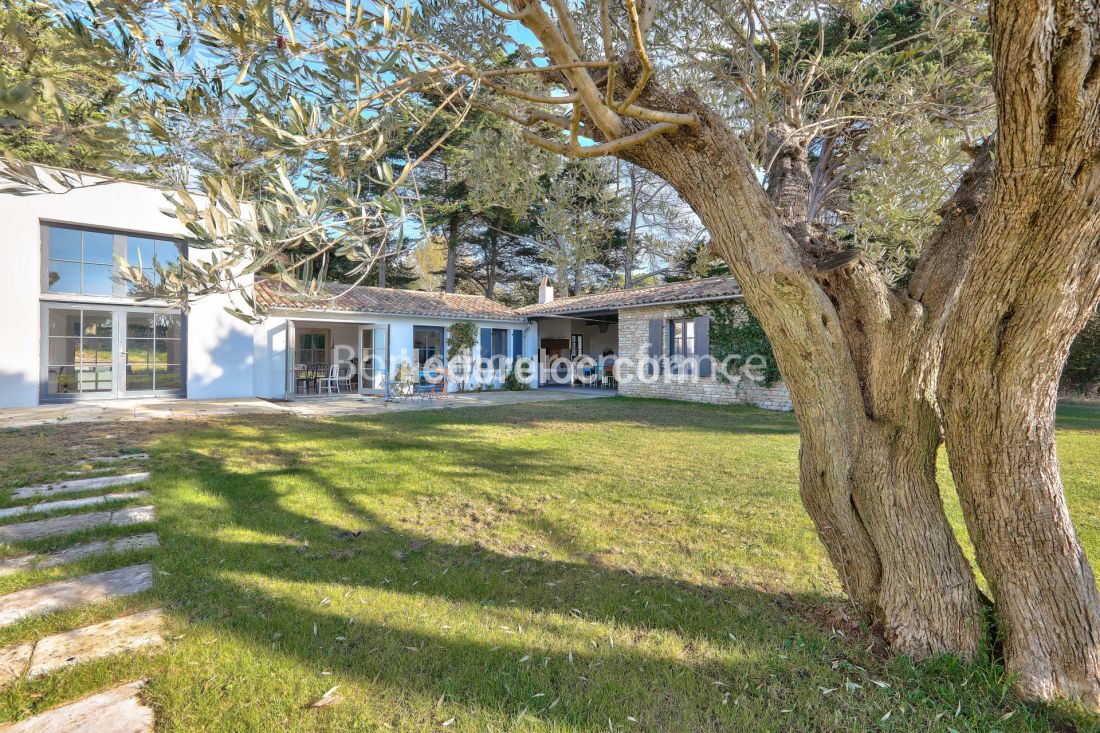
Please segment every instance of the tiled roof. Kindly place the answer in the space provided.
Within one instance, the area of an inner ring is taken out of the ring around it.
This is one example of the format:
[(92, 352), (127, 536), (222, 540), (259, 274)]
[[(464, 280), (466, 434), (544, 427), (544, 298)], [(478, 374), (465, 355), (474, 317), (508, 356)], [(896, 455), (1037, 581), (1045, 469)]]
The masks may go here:
[(403, 315), (484, 320), (524, 320), (514, 310), (482, 296), (438, 293), (402, 289), (361, 286), (350, 287), (335, 283), (322, 283), (317, 297), (305, 298), (283, 283), (269, 280), (256, 282), (255, 295), (257, 303), (265, 308), (310, 311), (360, 312), (387, 315)]
[(530, 305), (518, 309), (518, 313), (524, 316), (538, 316), (609, 310), (649, 305), (718, 300), (742, 296), (741, 289), (732, 275), (658, 285), (617, 290), (556, 299), (549, 303)]

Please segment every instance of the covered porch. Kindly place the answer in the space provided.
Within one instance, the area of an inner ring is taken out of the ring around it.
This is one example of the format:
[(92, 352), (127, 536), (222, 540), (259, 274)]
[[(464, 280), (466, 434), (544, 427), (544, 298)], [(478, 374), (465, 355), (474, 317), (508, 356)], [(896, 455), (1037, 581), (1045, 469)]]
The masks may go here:
[(287, 321), (286, 395), (288, 399), (384, 394), (389, 362), (390, 325), (371, 322), (350, 322), (346, 320), (292, 319)]
[(542, 317), (537, 320), (540, 348), (540, 384), (545, 386), (572, 387), (587, 387), (599, 389), (613, 389), (616, 385), (611, 370), (619, 353), (619, 311), (605, 309)]

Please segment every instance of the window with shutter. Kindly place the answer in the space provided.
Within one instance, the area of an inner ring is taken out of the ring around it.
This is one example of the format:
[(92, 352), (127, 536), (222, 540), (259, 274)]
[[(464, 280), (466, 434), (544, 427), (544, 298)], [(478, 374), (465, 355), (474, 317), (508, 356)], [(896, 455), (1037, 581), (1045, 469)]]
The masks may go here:
[(694, 319), (695, 347), (695, 352), (698, 359), (700, 377), (711, 377), (713, 373), (713, 366), (710, 351), (709, 335), (710, 327), (710, 316), (699, 316)]

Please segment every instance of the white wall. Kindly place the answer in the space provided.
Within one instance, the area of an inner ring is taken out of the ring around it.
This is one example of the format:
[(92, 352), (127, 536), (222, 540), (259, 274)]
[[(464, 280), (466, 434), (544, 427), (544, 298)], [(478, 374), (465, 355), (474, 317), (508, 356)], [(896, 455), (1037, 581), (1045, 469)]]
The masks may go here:
[(284, 318), (269, 317), (253, 328), (253, 345), (254, 353), (253, 386), (255, 396), (268, 399), (284, 399), (286, 395), (287, 378), (286, 367), (286, 357), (288, 326), (288, 320)]
[[(356, 343), (358, 326), (367, 324), (389, 327), (390, 346), (387, 371), (392, 375), (402, 361), (414, 362), (413, 337), (414, 326), (441, 326), (446, 329), (457, 320), (414, 316), (385, 316), (361, 313), (326, 313), (302, 311), (281, 311), (255, 326), (254, 342), (256, 354), (254, 383), (258, 397), (282, 399), (286, 397), (286, 320), (292, 320), (303, 327), (323, 327), (332, 329), (333, 344)], [(481, 328), (525, 329), (524, 345), (525, 356), (536, 358), (538, 348), (537, 332), (533, 325), (524, 322), (476, 321), (479, 335)], [(453, 391), (459, 386), (453, 383), (449, 386)], [(475, 345), (474, 352), (475, 358), (479, 352)]]
[[(193, 302), (187, 317), (187, 397), (191, 399), (209, 399), (254, 396), (254, 325), (245, 322), (226, 312), (225, 308), (230, 305), (242, 310), (244, 304), (239, 302), (236, 295), (207, 295)], [(209, 261), (213, 253), (209, 250), (193, 250), (188, 254), (191, 261)], [(250, 278), (242, 278), (242, 282), (250, 282)]]
[[(5, 264), (0, 270), (0, 306), (5, 317), (0, 318), (0, 407), (37, 405), (39, 398), (41, 346), (41, 307), (43, 302), (75, 302), (122, 306), (133, 302), (126, 299), (52, 295), (44, 296), (41, 291), (41, 224), (50, 222), (97, 227), (135, 233), (179, 237), (187, 233), (177, 220), (166, 213), (172, 208), (161, 191), (138, 184), (85, 177), (86, 185), (66, 191), (19, 196), (0, 191), (0, 254)], [(214, 296), (197, 302), (188, 321), (188, 393), (191, 397), (251, 395), (251, 327), (236, 323), (223, 310), (229, 299), (225, 296)], [(235, 362), (244, 365), (240, 371), (216, 366)]]

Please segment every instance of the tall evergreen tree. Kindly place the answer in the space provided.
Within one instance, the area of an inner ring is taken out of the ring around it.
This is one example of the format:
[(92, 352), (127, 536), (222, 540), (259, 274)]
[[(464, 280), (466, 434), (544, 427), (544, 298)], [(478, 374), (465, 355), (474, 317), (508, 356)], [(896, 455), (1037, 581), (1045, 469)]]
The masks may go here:
[(115, 74), (117, 65), (86, 52), (59, 24), (48, 8), (32, 0), (6, 0), (0, 7), (0, 94), (4, 97), (0, 121), (0, 151), (21, 160), (92, 172), (136, 172), (130, 167), (137, 156), (119, 125), (109, 124), (122, 108), (123, 87)]

